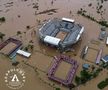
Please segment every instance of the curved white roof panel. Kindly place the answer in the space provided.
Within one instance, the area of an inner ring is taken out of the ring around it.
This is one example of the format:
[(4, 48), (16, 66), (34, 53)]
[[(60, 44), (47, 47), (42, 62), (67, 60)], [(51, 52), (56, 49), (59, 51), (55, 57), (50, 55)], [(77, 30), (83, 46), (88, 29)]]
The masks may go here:
[(108, 45), (108, 36), (106, 40), (106, 45)]
[(62, 18), (62, 20), (70, 22), (74, 22), (74, 20), (72, 19), (66, 18)]
[(44, 42), (54, 45), (58, 46), (57, 45), (59, 44), (60, 40), (59, 38), (48, 36), (47, 36), (44, 38)]
[(77, 35), (76, 41), (78, 41), (79, 40), (81, 36), (84, 31), (84, 27), (82, 27), (81, 32), (80, 30), (78, 37)]

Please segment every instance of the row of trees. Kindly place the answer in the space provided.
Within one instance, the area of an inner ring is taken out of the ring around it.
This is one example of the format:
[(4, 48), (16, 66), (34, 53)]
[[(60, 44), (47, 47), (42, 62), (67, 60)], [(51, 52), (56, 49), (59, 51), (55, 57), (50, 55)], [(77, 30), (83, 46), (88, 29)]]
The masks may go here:
[(86, 14), (86, 11), (81, 8), (81, 9), (77, 11), (77, 14), (81, 15), (97, 23), (103, 26), (108, 27), (108, 22), (104, 20), (98, 20), (100, 21), (97, 20), (92, 16)]

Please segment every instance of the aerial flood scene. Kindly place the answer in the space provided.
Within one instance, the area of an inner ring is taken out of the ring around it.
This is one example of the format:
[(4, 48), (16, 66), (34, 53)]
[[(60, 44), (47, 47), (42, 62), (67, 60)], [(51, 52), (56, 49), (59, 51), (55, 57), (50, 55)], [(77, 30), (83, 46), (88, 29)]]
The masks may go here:
[(0, 0), (0, 90), (108, 90), (108, 0)]

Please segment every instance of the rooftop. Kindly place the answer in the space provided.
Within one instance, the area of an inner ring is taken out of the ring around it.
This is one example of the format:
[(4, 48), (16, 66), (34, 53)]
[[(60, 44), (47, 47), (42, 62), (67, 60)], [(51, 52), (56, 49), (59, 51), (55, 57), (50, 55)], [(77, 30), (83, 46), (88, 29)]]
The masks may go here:
[(90, 65), (88, 64), (83, 64), (83, 68), (85, 69), (89, 69)]
[(102, 62), (103, 60), (106, 64), (108, 61), (108, 55), (104, 55), (106, 56), (102, 57)]
[(61, 18), (63, 19), (56, 19), (50, 20), (46, 23), (39, 29), (39, 33), (40, 39), (46, 43), (53, 45), (60, 48), (66, 48), (74, 44), (79, 41), (80, 38), (84, 30), (84, 29), (85, 28), (80, 25), (74, 22), (74, 20), (66, 18)]

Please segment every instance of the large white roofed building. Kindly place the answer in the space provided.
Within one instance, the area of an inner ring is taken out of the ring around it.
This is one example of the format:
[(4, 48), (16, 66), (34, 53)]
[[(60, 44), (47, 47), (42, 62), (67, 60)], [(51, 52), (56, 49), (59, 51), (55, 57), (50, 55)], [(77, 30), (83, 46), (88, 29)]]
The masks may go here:
[(84, 27), (76, 23), (74, 23), (76, 22), (72, 19), (67, 18), (57, 19), (58, 18), (50, 20), (42, 26), (39, 30), (39, 34), (40, 40), (44, 42), (55, 46), (59, 48), (60, 49), (65, 49), (71, 46), (77, 42), (79, 41), (81, 36), (84, 31)]

